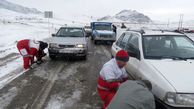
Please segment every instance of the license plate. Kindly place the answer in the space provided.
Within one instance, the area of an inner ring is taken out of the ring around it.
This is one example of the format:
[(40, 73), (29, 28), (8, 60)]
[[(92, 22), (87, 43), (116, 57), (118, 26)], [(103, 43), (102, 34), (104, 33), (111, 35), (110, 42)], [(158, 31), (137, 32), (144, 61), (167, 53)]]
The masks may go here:
[(66, 50), (61, 50), (58, 52), (63, 53), (74, 53), (72, 51)]

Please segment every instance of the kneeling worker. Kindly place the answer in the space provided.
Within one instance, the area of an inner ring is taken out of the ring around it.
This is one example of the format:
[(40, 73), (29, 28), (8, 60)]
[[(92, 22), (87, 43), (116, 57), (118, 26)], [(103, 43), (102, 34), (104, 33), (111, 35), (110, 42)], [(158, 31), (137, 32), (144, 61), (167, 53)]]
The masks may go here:
[(103, 65), (103, 67), (100, 72), (100, 76), (99, 74), (97, 89), (99, 93), (100, 97), (104, 102), (103, 107), (105, 109), (108, 105), (109, 103), (112, 99), (117, 91), (119, 85), (127, 80), (128, 80), (128, 76), (124, 67), (129, 59), (129, 57), (128, 53), (124, 50), (121, 50), (117, 52), (115, 58), (112, 59)]
[(29, 68), (32, 63), (34, 63), (34, 57), (35, 55), (37, 59), (37, 63), (40, 63), (42, 58), (42, 57), (46, 55), (43, 50), (48, 47), (48, 44), (44, 42), (40, 41), (36, 41), (27, 39), (23, 40), (22, 40), (17, 43), (17, 47), (21, 55), (23, 56), (24, 68), (25, 69)]

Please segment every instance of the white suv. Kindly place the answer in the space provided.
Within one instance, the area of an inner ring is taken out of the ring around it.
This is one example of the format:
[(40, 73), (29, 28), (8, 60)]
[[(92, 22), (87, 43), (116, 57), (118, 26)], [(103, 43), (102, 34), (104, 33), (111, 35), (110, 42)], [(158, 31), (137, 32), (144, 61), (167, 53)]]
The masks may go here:
[(129, 61), (126, 66), (127, 71), (132, 78), (137, 79), (149, 80), (152, 84), (152, 92), (156, 98), (157, 104), (162, 104), (163, 108), (177, 108), (177, 107), (186, 109), (189, 108), (194, 108), (194, 42), (190, 38), (185, 35), (180, 33), (160, 31), (146, 30), (148, 31), (125, 31), (112, 46), (111, 51), (113, 58), (118, 50), (125, 49), (129, 53), (130, 57)]

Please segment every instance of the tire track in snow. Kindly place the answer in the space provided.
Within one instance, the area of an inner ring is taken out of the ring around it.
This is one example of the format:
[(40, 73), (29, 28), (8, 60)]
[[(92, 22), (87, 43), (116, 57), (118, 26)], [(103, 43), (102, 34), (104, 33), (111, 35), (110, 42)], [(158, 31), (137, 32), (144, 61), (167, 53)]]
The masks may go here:
[(4, 87), (5, 85), (9, 83), (13, 80), (18, 77), (25, 72), (29, 70), (24, 70), (22, 69), (24, 68), (20, 67), (16, 69), (10, 73), (9, 73), (5, 75), (0, 78), (0, 89)]
[(103, 51), (107, 58), (108, 57), (110, 60), (111, 58), (111, 54), (107, 47), (103, 46), (101, 46), (101, 47)]
[[(54, 84), (58, 77), (58, 74), (63, 70), (64, 64), (59, 64), (58, 64), (55, 70), (53, 71), (55, 72), (50, 72), (50, 75), (46, 83), (43, 87), (41, 91), (40, 91), (38, 95), (33, 102), (30, 108), (31, 109), (42, 109), (43, 105), (44, 105), (47, 98)], [(67, 63), (65, 64), (66, 66), (67, 64)]]

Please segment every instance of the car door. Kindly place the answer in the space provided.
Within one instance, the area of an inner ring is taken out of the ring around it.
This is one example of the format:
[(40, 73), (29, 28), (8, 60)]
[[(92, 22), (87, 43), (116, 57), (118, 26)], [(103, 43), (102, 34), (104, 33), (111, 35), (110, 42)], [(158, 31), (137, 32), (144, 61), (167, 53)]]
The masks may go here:
[(130, 37), (130, 33), (123, 33), (116, 42), (116, 43), (113, 44), (112, 49), (112, 55), (115, 56), (118, 51), (125, 48), (126, 45)]
[(139, 43), (140, 43), (139, 41), (139, 37), (140, 35), (136, 33), (132, 33), (130, 38), (125, 48), (125, 49), (128, 53), (130, 55), (129, 62), (128, 60), (126, 67), (125, 65), (126, 70), (130, 75), (131, 76), (135, 79), (140, 79), (140, 77), (138, 75), (138, 71), (139, 73), (138, 69), (140, 64), (140, 58), (141, 54), (140, 56)]

